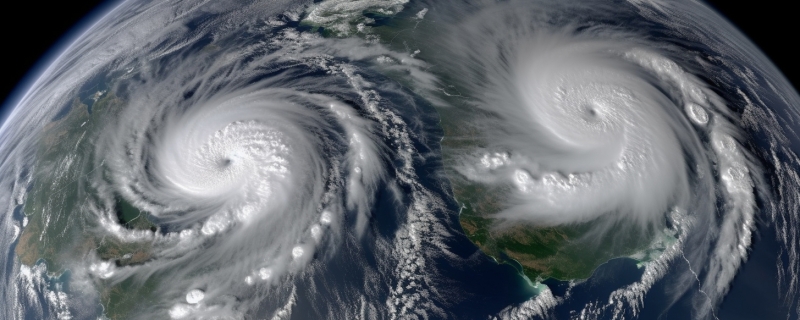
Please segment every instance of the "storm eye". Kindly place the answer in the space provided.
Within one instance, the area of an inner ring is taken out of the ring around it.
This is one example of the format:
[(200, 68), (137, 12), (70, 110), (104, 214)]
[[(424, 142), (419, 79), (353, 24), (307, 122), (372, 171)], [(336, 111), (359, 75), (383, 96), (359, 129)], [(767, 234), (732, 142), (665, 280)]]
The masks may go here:
[(230, 166), (232, 162), (232, 159), (228, 158), (223, 158), (218, 162), (218, 166), (221, 168), (226, 168)]
[(597, 120), (600, 116), (600, 111), (596, 106), (589, 104), (581, 106), (581, 115), (584, 120), (589, 121), (593, 121)]

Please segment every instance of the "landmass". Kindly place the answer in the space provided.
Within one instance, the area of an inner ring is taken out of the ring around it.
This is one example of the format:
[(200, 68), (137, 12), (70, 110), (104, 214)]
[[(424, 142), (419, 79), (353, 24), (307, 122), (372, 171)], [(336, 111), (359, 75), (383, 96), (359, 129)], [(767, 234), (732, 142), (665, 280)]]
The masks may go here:
[[(466, 236), (482, 251), (500, 263), (510, 264), (531, 280), (537, 282), (550, 278), (561, 280), (576, 280), (589, 278), (596, 268), (613, 258), (622, 257), (631, 257), (641, 261), (647, 261), (659, 255), (663, 248), (652, 248), (653, 242), (668, 241), (659, 238), (661, 234), (639, 234), (636, 228), (629, 228), (630, 234), (610, 234), (600, 237), (586, 237), (595, 221), (565, 226), (544, 227), (529, 223), (516, 223), (511, 227), (498, 228), (498, 220), (494, 219), (495, 214), (507, 208), (512, 186), (486, 185), (468, 180), (455, 169), (462, 156), (486, 146), (479, 126), (473, 125), (480, 118), (494, 116), (471, 106), (466, 89), (452, 85), (442, 89), (438, 97), (446, 102), (447, 107), (432, 105), (439, 114), (441, 127), (444, 133), (441, 146), (445, 175), (450, 182), (454, 197), (460, 206), (459, 222)], [(435, 26), (424, 19), (426, 10), (391, 12), (395, 18), (388, 21), (381, 19), (386, 13), (376, 11), (372, 8), (339, 8), (330, 12), (320, 11), (320, 16), (310, 16), (302, 20), (301, 25), (309, 26), (326, 37), (343, 37), (356, 34), (368, 41), (378, 41), (399, 51), (406, 51), (425, 61), (437, 61), (432, 52), (415, 49), (415, 35), (436, 32)], [(386, 74), (402, 85), (408, 81), (405, 74)], [(457, 84), (455, 79), (442, 78), (442, 83)], [(435, 66), (429, 71), (436, 72)]]
[[(94, 214), (89, 212), (89, 206), (94, 205), (91, 210), (110, 210), (115, 214), (119, 224), (128, 229), (158, 231), (158, 226), (148, 219), (148, 215), (117, 194), (112, 208), (97, 208), (102, 202), (95, 198), (100, 197), (90, 184), (90, 178), (104, 171), (103, 163), (95, 163), (95, 140), (109, 119), (113, 119), (126, 103), (110, 91), (97, 91), (82, 97), (76, 97), (57, 114), (43, 129), (39, 144), (33, 182), (23, 208), (26, 223), (14, 250), (21, 264), (29, 266), (44, 262), (51, 277), (67, 271), (76, 261), (83, 262), (92, 255), (121, 267), (144, 264), (152, 258), (152, 242), (128, 242), (117, 238), (97, 225)], [(126, 319), (135, 306), (146, 302), (157, 284), (154, 279), (143, 281), (128, 279), (116, 284), (103, 284), (100, 288), (100, 297), (107, 316), (112, 319)]]

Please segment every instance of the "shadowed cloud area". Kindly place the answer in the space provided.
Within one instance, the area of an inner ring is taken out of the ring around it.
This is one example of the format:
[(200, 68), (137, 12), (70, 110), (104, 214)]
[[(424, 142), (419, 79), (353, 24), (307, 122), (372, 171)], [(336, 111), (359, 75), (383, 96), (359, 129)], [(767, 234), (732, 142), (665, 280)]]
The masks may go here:
[[(774, 65), (741, 33), (707, 5), (690, 1), (509, 1), (475, 0), (413, 1), (127, 1), (106, 9), (57, 51), (22, 89), (0, 132), (0, 204), (4, 204), (0, 233), (2, 273), (0, 319), (506, 319), (555, 318), (630, 319), (643, 318), (710, 319), (732, 314), (730, 305), (771, 308), (766, 317), (797, 318), (798, 271), (798, 138), (794, 130), (800, 97)], [(755, 286), (759, 297), (741, 294)]]

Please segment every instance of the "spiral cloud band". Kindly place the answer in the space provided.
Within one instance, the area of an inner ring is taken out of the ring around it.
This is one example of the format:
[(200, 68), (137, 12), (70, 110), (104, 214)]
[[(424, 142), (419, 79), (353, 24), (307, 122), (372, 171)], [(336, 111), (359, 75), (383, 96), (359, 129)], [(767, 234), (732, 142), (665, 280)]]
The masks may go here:
[(635, 70), (632, 63), (625, 61), (622, 53), (610, 51), (617, 43), (560, 43), (561, 39), (538, 39), (529, 46), (534, 49), (519, 53), (520, 64), (513, 67), (519, 74), (509, 75), (514, 83), (496, 83), (497, 87), (483, 103), (499, 114), (505, 132), (490, 135), (497, 138), (496, 147), (502, 151), (481, 155), (480, 165), (465, 170), (476, 179), (488, 181), (499, 180), (513, 181), (519, 191), (518, 199), (519, 205), (502, 213), (502, 218), (525, 219), (542, 224), (559, 224), (589, 221), (605, 214), (617, 215), (621, 219), (646, 224), (659, 220), (668, 207), (687, 195), (688, 181), (679, 134), (688, 129), (668, 111), (674, 109), (672, 102)]
[[(443, 69), (459, 75), (455, 83), (434, 85), (430, 90), (444, 92), (449, 102), (441, 103), (451, 116), (461, 117), (478, 148), (453, 147), (456, 172), (468, 181), (507, 191), (508, 205), (495, 212), (494, 233), (519, 233), (519, 223), (535, 227), (577, 227), (586, 230), (577, 241), (598, 251), (597, 243), (623, 243), (632, 236), (642, 236), (662, 248), (661, 233), (674, 234), (674, 244), (665, 246), (663, 255), (647, 266), (642, 282), (614, 292), (607, 308), (640, 307), (645, 292), (666, 273), (665, 266), (679, 258), (688, 264), (683, 290), (699, 285), (703, 296), (696, 301), (695, 311), (697, 316), (711, 316), (712, 308), (719, 303), (736, 271), (748, 254), (755, 213), (758, 166), (741, 146), (730, 110), (722, 98), (697, 77), (671, 58), (677, 49), (649, 42), (637, 32), (592, 22), (605, 20), (604, 13), (584, 16), (592, 7), (573, 4), (568, 8), (552, 2), (501, 4), (477, 1), (449, 22), (449, 34), (430, 46), (446, 52)], [(510, 318), (545, 314), (561, 301), (545, 294), (507, 313)], [(704, 247), (711, 243), (723, 244), (707, 254)], [(698, 266), (710, 275), (702, 282), (698, 276)], [(703, 230), (715, 230), (710, 238), (704, 238)], [(713, 185), (721, 185), (720, 192), (715, 192)]]
[[(438, 0), (434, 1), (127, 1), (89, 28), (31, 86), (0, 131), (0, 202), (8, 205), (0, 227), (0, 242), (11, 254), (0, 258), (7, 271), (0, 285), (1, 318), (82, 319), (404, 319), (657, 318), (664, 315), (713, 319), (750, 258), (773, 267), (783, 308), (791, 308), (800, 288), (799, 224), (800, 159), (793, 130), (800, 97), (758, 51), (712, 10), (693, 1)], [(755, 250), (757, 234), (772, 237)]]
[[(132, 119), (132, 123), (120, 123), (104, 142), (108, 146), (99, 148), (98, 160), (106, 162), (114, 187), (138, 207), (146, 209), (162, 227), (152, 240), (152, 233), (121, 229), (112, 216), (106, 217), (107, 228), (125, 238), (140, 236), (153, 242), (157, 250), (152, 262), (143, 267), (155, 272), (192, 260), (196, 269), (181, 270), (178, 274), (185, 277), (211, 267), (215, 274), (205, 274), (192, 285), (202, 288), (223, 288), (236, 283), (252, 284), (257, 281), (269, 281), (292, 269), (300, 268), (313, 257), (318, 247), (337, 242), (344, 208), (365, 212), (370, 204), (375, 185), (382, 177), (381, 159), (376, 153), (377, 144), (369, 130), (369, 122), (356, 117), (352, 108), (328, 96), (278, 88), (268, 88), (249, 92), (233, 92), (229, 95), (204, 101), (199, 98), (185, 109), (165, 109), (183, 98), (181, 93), (173, 100), (165, 99), (164, 105), (153, 108), (154, 116), (142, 116), (148, 106), (129, 109), (134, 113), (120, 119)], [(232, 266), (217, 265), (228, 261), (238, 261)], [(179, 306), (175, 314), (190, 314)], [(104, 277), (111, 277), (111, 271), (103, 268)], [(212, 299), (214, 291), (208, 291), (205, 296)], [(120, 275), (133, 270), (119, 270)]]

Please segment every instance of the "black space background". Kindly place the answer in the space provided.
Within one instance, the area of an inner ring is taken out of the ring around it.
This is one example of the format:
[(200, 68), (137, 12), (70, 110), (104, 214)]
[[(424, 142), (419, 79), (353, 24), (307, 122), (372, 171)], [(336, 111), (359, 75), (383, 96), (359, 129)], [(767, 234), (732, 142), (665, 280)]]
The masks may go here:
[[(104, 1), (97, 0), (40, 2), (23, 0), (15, 2), (0, 14), (0, 39), (3, 45), (0, 78), (0, 108), (9, 107), (9, 95), (36, 63), (56, 45), (61, 38), (71, 30), (101, 4), (107, 7), (116, 3), (116, 0)], [(732, 1), (714, 0), (709, 2), (757, 44), (789, 79), (796, 89), (800, 83), (800, 62), (796, 62), (798, 50), (793, 46), (800, 47), (796, 35), (800, 28), (794, 11), (790, 2), (771, 0), (754, 3), (750, 1)]]
[[(49, 61), (40, 61), (46, 53), (51, 60), (56, 53), (51, 51), (63, 48), (64, 36), (72, 31), (70, 37), (77, 36), (74, 29), (81, 21), (85, 29), (87, 21), (97, 19), (97, 14), (84, 20), (91, 12), (96, 12), (99, 5), (104, 4), (106, 10), (119, 0), (37, 1), (23, 0), (10, 3), (0, 14), (0, 84), (0, 121), (8, 110), (2, 109), (13, 107), (7, 99), (12, 92), (23, 80), (32, 81), (33, 74), (28, 74), (36, 64)], [(797, 37), (800, 25), (791, 1), (764, 0), (756, 3), (740, 0), (708, 0), (712, 5), (750, 38), (778, 67), (797, 89), (800, 84), (800, 57), (798, 57), (800, 42)]]
[[(58, 52), (51, 52), (55, 45), (61, 46), (60, 40), (80, 23), (87, 27), (89, 26), (81, 21), (90, 14), (96, 18), (98, 14), (91, 14), (102, 4), (108, 11), (108, 6), (119, 2), (114, 0), (109, 1), (93, 0), (39, 1), (24, 0), (11, 3), (5, 9), (0, 12), (0, 73), (0, 115), (6, 112), (1, 108), (13, 108), (7, 100), (12, 92), (28, 73), (44, 55), (51, 56), (50, 61)], [(73, 31), (71, 35), (73, 39), (78, 35)], [(28, 83), (35, 79), (25, 79)]]

